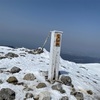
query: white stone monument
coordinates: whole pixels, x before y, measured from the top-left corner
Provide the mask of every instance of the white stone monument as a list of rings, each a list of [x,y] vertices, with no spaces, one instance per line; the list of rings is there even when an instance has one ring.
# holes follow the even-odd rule
[[[64,32],[58,31],[51,31],[51,41],[50,54],[50,65],[48,73],[48,81],[49,79],[52,83],[52,80],[58,80],[59,76],[59,70],[60,56],[61,43],[62,37],[62,33]]]

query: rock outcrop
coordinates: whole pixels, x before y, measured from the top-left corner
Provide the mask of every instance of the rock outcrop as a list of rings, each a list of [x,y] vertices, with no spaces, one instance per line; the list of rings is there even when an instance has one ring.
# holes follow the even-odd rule
[[[17,73],[21,71],[21,69],[17,67],[13,67],[10,72],[13,73]]]
[[[55,84],[57,85],[53,85],[52,88],[54,90],[56,90],[60,92],[61,93],[65,93],[65,89],[64,91],[61,84]]]
[[[10,52],[6,54],[5,57],[10,58],[18,57],[18,55],[14,53]]]
[[[15,96],[16,96],[14,91],[8,88],[2,88],[0,92],[0,100],[15,100]]]
[[[46,84],[44,83],[40,83],[35,87],[38,88],[42,88],[46,87]]]
[[[26,80],[33,81],[37,78],[33,75],[35,74],[29,73],[25,75],[23,79]]]
[[[14,76],[12,76],[8,78],[7,81],[9,83],[16,84],[18,81],[16,77]]]
[[[61,76],[60,81],[61,79],[62,83],[68,86],[71,86],[72,85],[72,81],[70,77],[68,76]]]

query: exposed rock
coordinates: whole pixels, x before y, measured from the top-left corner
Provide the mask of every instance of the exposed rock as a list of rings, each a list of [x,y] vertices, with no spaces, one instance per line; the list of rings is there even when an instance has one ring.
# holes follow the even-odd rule
[[[69,100],[67,96],[63,96],[60,100]]]
[[[42,88],[46,87],[46,84],[44,83],[40,83],[35,87],[38,88]]]
[[[43,49],[39,47],[40,48],[32,50],[28,51],[30,50],[26,51],[27,52],[30,54],[39,54],[43,53]]]
[[[15,85],[20,85],[24,86],[24,82],[20,82]]]
[[[96,84],[98,83],[96,81],[92,81]]]
[[[46,76],[44,77],[48,77],[48,71],[40,71],[41,75]]]
[[[34,75],[35,74],[29,73],[25,75],[23,79],[26,80],[34,81],[36,78]]]
[[[43,91],[45,92],[41,92],[39,95],[39,100],[51,100],[50,93],[47,91]]]
[[[21,69],[17,67],[13,67],[10,72],[13,73],[19,73],[17,72],[21,71]]]
[[[3,70],[0,69],[0,73],[3,73]]]
[[[7,57],[3,56],[0,56],[0,59],[5,59]]]
[[[87,90],[87,93],[91,95],[94,93],[90,90]]]
[[[27,91],[33,91],[33,89],[28,87],[26,87],[22,90]]]
[[[27,98],[25,98],[22,100],[27,100]]]
[[[10,52],[6,54],[5,57],[10,58],[18,57],[18,55],[14,53]]]
[[[25,51],[28,52],[30,54],[34,54],[34,50],[29,50],[31,51]]]
[[[39,100],[39,95],[34,95],[33,99],[34,97],[34,100]]]
[[[25,97],[28,98],[33,98],[33,94],[31,93],[26,93]]]
[[[82,93],[80,92],[74,92],[73,94],[76,98],[78,100],[84,100],[84,97]]]
[[[4,83],[2,82],[4,81],[0,80],[0,84]]]
[[[12,76],[8,78],[7,81],[9,83],[11,83],[16,84],[18,81],[16,77]]]
[[[0,100],[15,100],[15,92],[12,90],[8,88],[2,88],[0,92]]]
[[[53,85],[52,88],[54,90],[60,91],[61,93],[65,93],[65,89],[64,91],[61,84],[55,84],[57,85]]]
[[[68,76],[61,76],[61,79],[60,79],[63,83],[64,84],[68,86],[71,86],[72,85],[72,81],[70,77]]]

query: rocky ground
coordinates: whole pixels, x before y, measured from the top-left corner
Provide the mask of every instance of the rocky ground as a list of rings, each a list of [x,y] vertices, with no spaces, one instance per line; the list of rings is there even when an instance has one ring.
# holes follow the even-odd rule
[[[43,53],[39,54],[34,54],[34,52],[35,51],[24,48],[19,48],[15,49],[7,47],[0,47],[0,100],[100,100],[100,95],[99,97],[100,91],[100,76],[99,72],[100,72],[99,68],[100,64],[95,64],[94,67],[93,66],[94,65],[77,64],[71,62],[65,61],[61,59],[60,63],[59,74],[59,80],[53,81],[52,83],[48,80],[49,60],[49,51],[48,53],[45,49]],[[91,65],[93,68],[91,68],[90,65]]]

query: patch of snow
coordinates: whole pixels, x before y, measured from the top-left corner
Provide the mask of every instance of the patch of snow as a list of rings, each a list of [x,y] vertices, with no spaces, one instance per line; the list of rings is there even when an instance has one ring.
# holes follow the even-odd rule
[[[48,71],[49,67],[49,52],[45,49],[44,48],[44,53],[39,54],[35,55],[27,53],[27,52],[25,51],[30,49],[23,48],[19,48],[15,49],[8,47],[0,46],[0,52],[4,52],[3,56],[9,52],[12,52],[19,55],[19,57],[14,58],[10,59],[9,58],[1,59],[0,62],[0,68],[7,68],[2,70],[5,72],[1,73],[0,74],[0,78],[3,82],[4,83],[0,85],[0,89],[5,88],[10,88],[16,92],[16,100],[23,100],[24,97],[25,99],[25,95],[26,91],[22,90],[24,89],[24,86],[19,85],[15,85],[7,83],[6,80],[11,76],[15,76],[18,80],[19,82],[23,82],[28,85],[28,87],[32,88],[33,89],[32,93],[36,95],[43,91],[49,91],[51,94],[52,100],[58,100],[63,96],[68,96],[69,100],[76,100],[76,98],[74,96],[70,95],[71,90],[70,87],[63,85],[63,89],[67,92],[63,94],[55,90],[53,90],[52,91],[51,86],[53,86],[46,81],[45,80],[44,76],[41,75],[40,71]],[[93,64],[75,64],[77,63],[67,61],[60,58],[60,66],[59,71],[60,69],[61,74],[70,76],[72,80],[72,84],[73,84],[76,90],[82,92],[84,95],[85,100],[99,100],[95,98],[98,97],[100,98],[100,65],[99,63]],[[36,80],[34,81],[29,81],[23,80],[23,77],[28,73],[32,73],[36,76]],[[10,71],[11,68],[15,66],[18,67],[21,69],[23,69],[18,73],[12,74],[6,71]],[[36,84],[40,82],[44,82],[48,85],[46,86],[48,87],[40,89],[36,89]],[[89,90],[93,91],[93,95],[89,95],[87,92],[87,90]],[[25,55],[26,56],[20,56],[20,55],[21,53]],[[31,99],[26,99],[29,100],[33,100]]]

